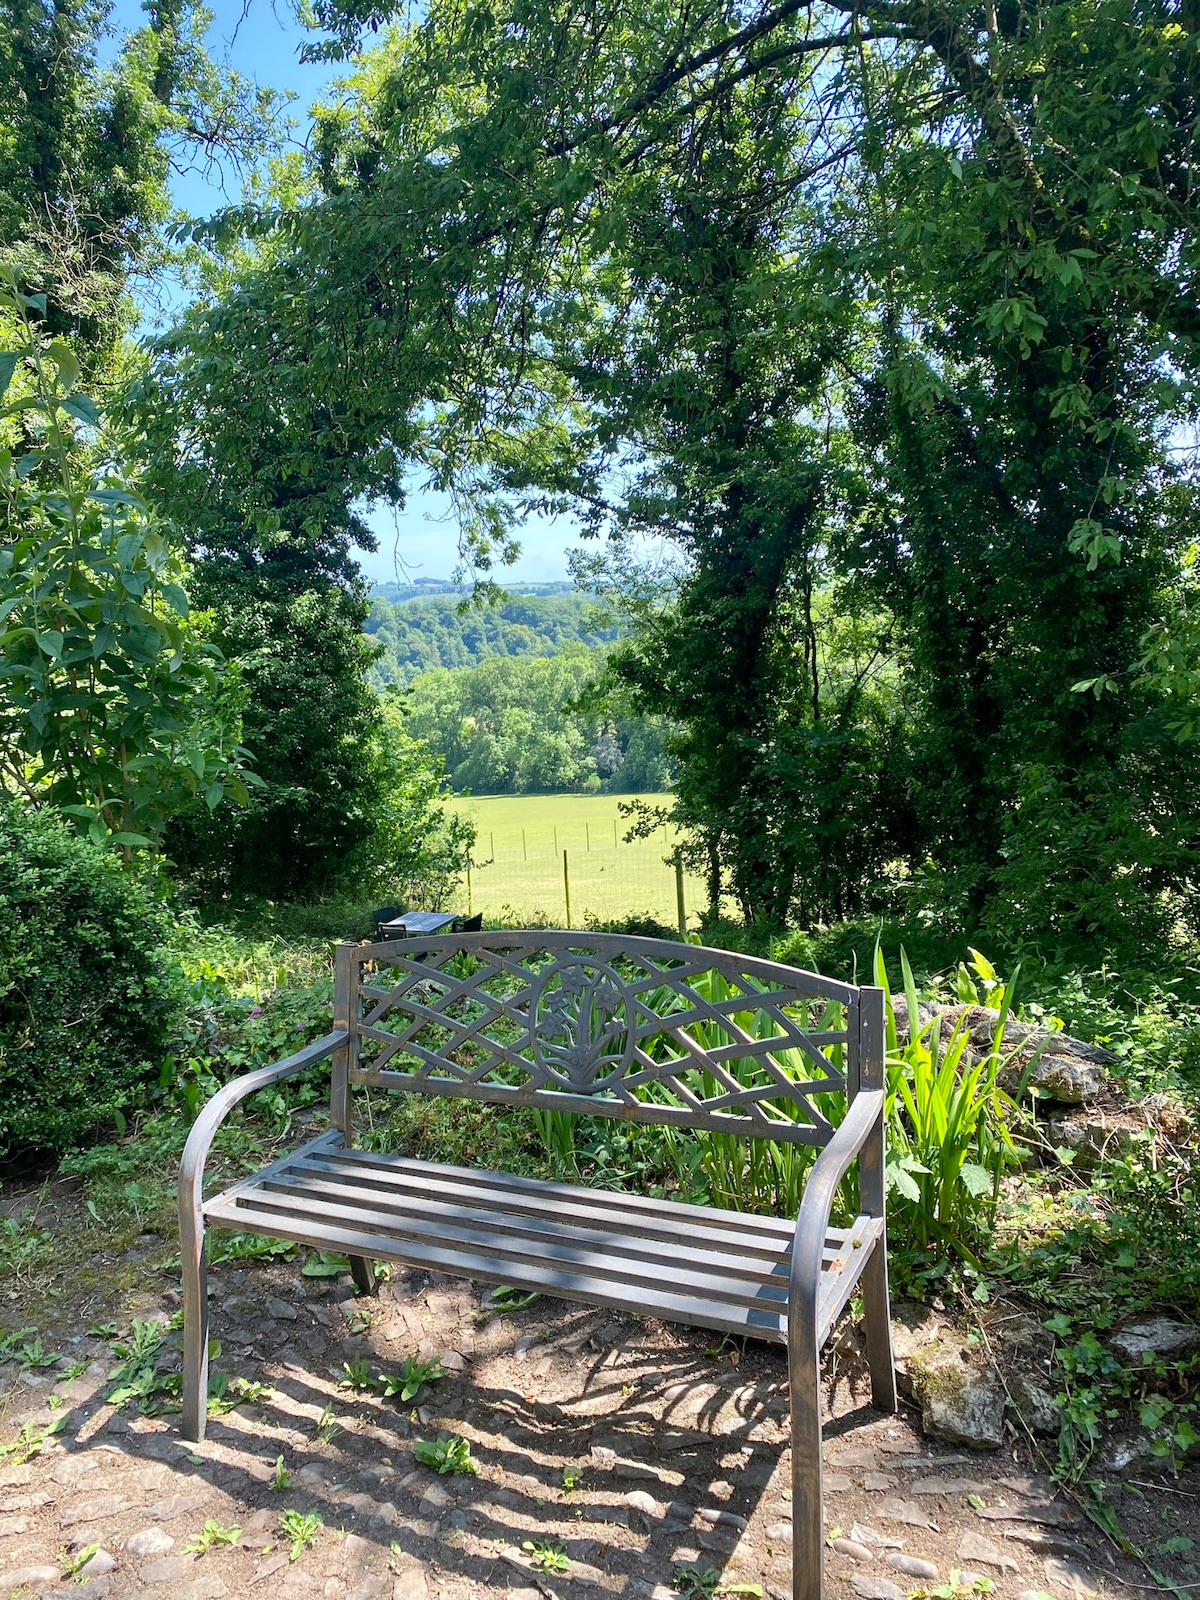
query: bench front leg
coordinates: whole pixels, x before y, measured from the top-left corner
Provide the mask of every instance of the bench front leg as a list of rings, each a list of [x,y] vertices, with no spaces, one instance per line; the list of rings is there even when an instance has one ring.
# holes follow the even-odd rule
[[[203,1190],[205,1164],[214,1139],[224,1119],[237,1104],[266,1087],[290,1077],[323,1060],[345,1043],[346,1031],[336,1030],[275,1065],[253,1071],[224,1086],[201,1110],[190,1131],[181,1160],[177,1192],[184,1304],[183,1437],[198,1443],[204,1439],[207,1411],[209,1329]]]
[[[184,1322],[184,1351],[182,1393],[182,1431],[184,1438],[194,1442],[204,1441],[207,1416],[209,1326],[205,1232],[202,1213],[190,1214],[186,1220],[181,1209],[180,1225]]]
[[[820,1352],[817,1340],[817,1306],[792,1303],[789,1308],[788,1359],[791,1430],[792,1527],[793,1600],[822,1600],[824,1535],[820,1368]]]
[[[886,1102],[882,1090],[862,1091],[855,1097],[844,1119],[817,1160],[805,1186],[793,1244],[788,1307],[788,1351],[792,1446],[793,1524],[793,1600],[822,1600],[824,1550],[819,1312],[825,1242],[838,1185],[881,1126]]]

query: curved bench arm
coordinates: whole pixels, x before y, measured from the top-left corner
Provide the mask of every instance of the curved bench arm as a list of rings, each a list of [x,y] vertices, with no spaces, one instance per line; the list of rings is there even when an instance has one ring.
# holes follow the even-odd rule
[[[802,1308],[810,1308],[814,1316],[819,1292],[826,1235],[838,1185],[873,1134],[880,1130],[886,1102],[884,1090],[863,1090],[856,1095],[845,1118],[819,1157],[807,1179],[797,1221],[791,1267],[789,1320]]]
[[[204,1439],[208,1389],[208,1318],[204,1244],[203,1185],[205,1163],[218,1129],[232,1108],[261,1089],[291,1077],[330,1056],[347,1043],[349,1035],[346,1029],[337,1029],[281,1061],[239,1077],[223,1087],[201,1110],[189,1133],[181,1160],[178,1187],[178,1206],[184,1305],[184,1361],[182,1430],[185,1438],[198,1442]]]
[[[331,1056],[349,1037],[344,1029],[326,1035],[279,1062],[236,1078],[222,1088],[203,1107],[192,1126],[181,1158],[178,1191],[181,1226],[186,1215],[198,1218],[203,1198],[202,1191],[205,1163],[213,1141],[221,1125],[234,1106],[264,1088],[282,1081]]]

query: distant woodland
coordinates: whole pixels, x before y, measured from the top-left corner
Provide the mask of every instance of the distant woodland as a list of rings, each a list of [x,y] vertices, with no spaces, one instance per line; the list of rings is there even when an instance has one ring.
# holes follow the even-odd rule
[[[397,586],[385,586],[375,591],[364,631],[383,652],[371,673],[376,686],[407,685],[419,674],[436,669],[474,667],[492,657],[536,658],[553,656],[569,644],[597,645],[615,640],[618,629],[599,611],[595,601],[564,586],[538,586],[549,593],[513,593],[501,606],[463,607],[458,592],[407,599],[390,599]]]

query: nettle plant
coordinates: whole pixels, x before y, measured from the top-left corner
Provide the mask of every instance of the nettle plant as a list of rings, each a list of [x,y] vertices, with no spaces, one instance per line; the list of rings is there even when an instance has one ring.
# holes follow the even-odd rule
[[[0,268],[0,394],[0,782],[34,805],[48,805],[72,818],[96,843],[112,843],[126,853],[156,848],[169,818],[194,807],[247,796],[236,680],[190,618],[182,563],[157,515],[135,494],[115,457],[96,406],[79,388],[80,366],[67,343],[40,335],[46,296],[24,293],[13,271]]]

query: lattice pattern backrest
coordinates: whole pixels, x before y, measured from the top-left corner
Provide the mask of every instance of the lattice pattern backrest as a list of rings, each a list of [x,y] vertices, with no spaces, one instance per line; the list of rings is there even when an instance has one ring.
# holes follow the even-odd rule
[[[349,1080],[423,1093],[608,1116],[821,1145],[827,1142],[857,1081],[858,991],[849,986],[763,960],[666,941],[564,932],[483,933],[357,947],[351,952],[355,971]]]

